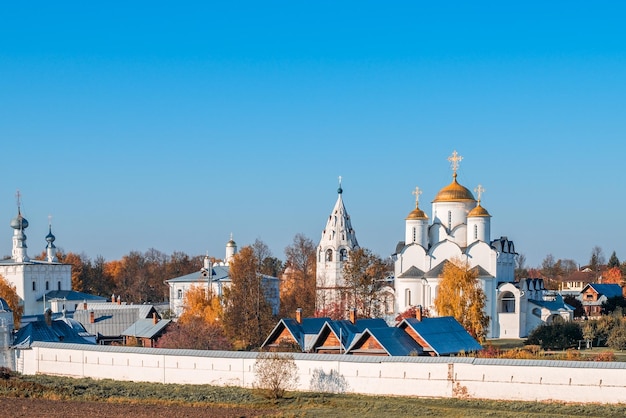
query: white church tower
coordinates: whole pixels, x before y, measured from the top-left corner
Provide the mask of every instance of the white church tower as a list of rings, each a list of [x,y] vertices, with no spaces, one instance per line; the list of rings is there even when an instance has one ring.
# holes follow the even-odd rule
[[[341,177],[339,177],[338,197],[334,207],[326,222],[326,226],[322,233],[321,239],[317,249],[316,286],[316,310],[320,312],[326,312],[330,309],[341,307],[341,292],[344,286],[343,275],[343,266],[348,259],[351,251],[359,248],[355,233],[352,227],[350,217],[346,210],[342,197]]]
[[[237,252],[237,245],[235,241],[233,240],[233,236],[231,232],[230,239],[226,245],[225,258],[224,263],[228,265],[232,262],[233,258]]]
[[[29,224],[22,214],[20,196],[18,191],[18,212],[16,217],[11,220],[10,225],[13,230],[13,240],[12,255],[10,259],[0,260],[0,274],[10,283],[15,286],[18,295],[24,307],[24,317],[41,314],[46,306],[47,296],[50,292],[71,291],[71,265],[58,262],[55,244],[50,221],[48,235],[44,238],[47,242],[45,259],[41,260],[31,259],[27,253],[26,237],[25,230]]]

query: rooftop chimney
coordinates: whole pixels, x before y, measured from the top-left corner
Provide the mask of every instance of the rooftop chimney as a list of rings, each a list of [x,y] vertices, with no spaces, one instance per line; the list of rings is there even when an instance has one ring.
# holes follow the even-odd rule
[[[159,321],[158,317],[156,312],[153,312],[153,324],[157,324]]]
[[[297,308],[295,317],[296,321],[300,324],[302,323],[302,308]]]
[[[87,302],[83,302],[83,309],[86,310],[87,310]]]
[[[117,304],[120,305],[121,305],[121,298],[118,294],[117,299]]]
[[[91,324],[95,323],[95,315],[94,311],[90,311],[89,316],[89,320]]]
[[[114,303],[116,302],[116,299],[114,294],[112,294],[111,298],[111,302]]]
[[[422,320],[422,314],[423,314],[422,310],[422,306],[420,305],[419,304],[416,308],[415,315],[416,319],[421,322]]]
[[[351,308],[349,311],[349,319],[352,324],[355,324],[357,319],[357,312],[356,308]]]

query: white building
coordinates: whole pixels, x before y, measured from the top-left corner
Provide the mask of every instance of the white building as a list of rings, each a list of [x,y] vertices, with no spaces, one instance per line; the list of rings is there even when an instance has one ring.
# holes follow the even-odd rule
[[[205,289],[211,289],[212,294],[221,297],[225,288],[231,285],[232,281],[229,276],[229,265],[237,251],[237,246],[231,235],[230,240],[226,243],[225,262],[217,263],[211,263],[209,257],[205,255],[203,268],[198,271],[182,276],[166,280],[170,290],[170,309],[175,317],[179,317],[183,312],[185,308],[184,303],[184,298],[187,291],[193,287],[201,287]],[[263,275],[262,282],[266,299],[271,306],[273,315],[278,315],[280,304],[280,297],[279,292],[280,282],[278,278],[270,276]]]
[[[27,253],[27,239],[25,231],[30,223],[22,216],[18,198],[18,212],[16,217],[12,219],[10,225],[13,230],[13,242],[11,259],[0,260],[0,274],[11,284],[15,286],[18,295],[24,307],[24,316],[43,314],[46,294],[52,291],[71,291],[71,265],[60,263],[57,258],[55,244],[54,246],[55,237],[52,233],[50,224],[48,235],[44,238],[47,242],[46,249],[46,258],[42,260],[32,260]]]
[[[432,222],[419,207],[419,187],[413,192],[416,196],[415,207],[405,219],[405,237],[396,248],[396,253],[392,255],[395,265],[395,297],[396,313],[401,313],[413,306],[421,305],[435,315],[434,303],[444,263],[455,258],[467,262],[471,268],[476,268],[479,282],[486,295],[486,313],[490,319],[487,338],[523,338],[539,324],[552,321],[556,316],[569,320],[573,315],[571,308],[564,304],[560,296],[551,294],[544,289],[542,280],[526,280],[516,283],[514,276],[516,252],[513,242],[504,237],[491,241],[490,230],[491,215],[481,204],[481,195],[484,190],[480,185],[475,189],[478,199],[465,187],[457,182],[458,165],[462,158],[455,151],[449,159],[453,169],[453,181],[439,191],[432,202]]]
[[[338,197],[333,209],[328,218],[317,249],[316,278],[316,310],[323,313],[334,305],[341,303],[341,292],[345,285],[343,277],[343,267],[348,258],[351,251],[359,248],[355,232],[352,227],[350,217],[346,210],[342,197],[341,177],[338,192]]]

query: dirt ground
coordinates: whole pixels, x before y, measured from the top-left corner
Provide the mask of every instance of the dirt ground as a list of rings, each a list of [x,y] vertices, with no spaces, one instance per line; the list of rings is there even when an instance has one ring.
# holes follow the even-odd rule
[[[208,407],[174,406],[170,405],[165,406],[150,404],[126,404],[94,402],[60,401],[40,399],[8,398],[0,397],[0,414],[4,417],[86,418],[99,416],[105,418],[115,417],[152,418],[160,417],[175,418],[191,417],[196,418],[212,417],[219,418],[252,417],[273,416],[273,411],[242,408]]]

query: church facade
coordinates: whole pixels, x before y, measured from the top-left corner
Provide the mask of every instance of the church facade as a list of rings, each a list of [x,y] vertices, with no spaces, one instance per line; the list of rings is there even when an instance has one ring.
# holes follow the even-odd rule
[[[504,236],[491,240],[491,215],[481,204],[482,186],[478,185],[474,190],[478,197],[457,181],[457,170],[462,159],[455,151],[449,159],[452,165],[453,177],[452,182],[440,190],[432,201],[431,220],[419,206],[420,188],[415,189],[415,207],[405,219],[405,233],[404,241],[399,242],[392,257],[394,261],[395,311],[401,313],[415,306],[421,306],[429,310],[432,315],[436,315],[434,304],[444,265],[452,260],[465,262],[478,273],[478,281],[486,296],[485,313],[490,317],[487,338],[524,338],[538,325],[551,322],[557,318],[572,320],[573,310],[564,303],[560,295],[546,290],[541,279],[527,279],[515,282],[515,269],[516,253],[514,243]]]
[[[468,263],[469,267],[476,270],[478,282],[485,294],[485,314],[490,318],[486,338],[524,338],[537,326],[560,319],[569,320],[573,319],[573,309],[564,303],[560,294],[545,289],[542,279],[515,280],[516,252],[514,243],[505,236],[495,239],[491,239],[491,214],[480,204],[484,190],[480,184],[474,190],[476,196],[467,188],[458,182],[457,170],[462,159],[455,151],[448,159],[452,165],[452,182],[440,190],[433,199],[430,218],[419,206],[420,188],[414,190],[415,206],[404,221],[404,240],[399,242],[391,257],[394,267],[392,283],[386,278],[380,278],[392,285],[381,289],[381,303],[393,305],[391,318],[412,308],[420,307],[428,311],[431,317],[437,315],[434,304],[445,264],[455,260]],[[317,250],[316,280],[317,284],[316,307],[318,314],[328,314],[331,306],[343,306],[341,296],[344,289],[343,269],[352,251],[360,247],[343,201],[343,192],[340,181],[337,201],[326,222]]]
[[[224,262],[212,263],[208,255],[204,257],[203,267],[198,271],[182,276],[169,279],[165,281],[169,288],[170,297],[169,298],[170,310],[175,317],[179,317],[185,311],[185,294],[193,287],[200,287],[219,297],[224,296],[224,289],[228,287],[233,283],[230,277],[230,264],[237,253],[237,245],[231,236],[226,245]],[[278,315],[280,306],[280,280],[274,276],[263,275],[261,281],[266,299],[272,308],[273,315]]]
[[[10,225],[13,230],[11,259],[0,260],[0,273],[11,285],[15,286],[18,295],[24,306],[24,317],[41,314],[43,313],[46,302],[53,302],[46,299],[46,295],[54,291],[71,291],[71,265],[60,263],[58,260],[54,243],[55,239],[49,224],[49,231],[45,239],[47,243],[46,248],[46,257],[42,260],[34,260],[28,256],[25,230],[30,225],[21,213],[18,194],[18,212],[16,217],[12,219]]]

